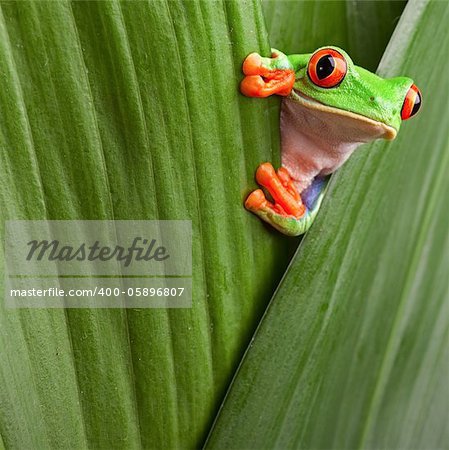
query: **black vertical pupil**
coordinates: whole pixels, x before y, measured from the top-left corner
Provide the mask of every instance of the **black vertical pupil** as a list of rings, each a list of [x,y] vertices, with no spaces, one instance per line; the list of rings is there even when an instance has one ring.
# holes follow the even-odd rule
[[[335,62],[334,58],[330,55],[326,55],[322,57],[321,57],[318,62],[316,66],[317,77],[321,80],[328,77],[330,75],[331,75],[334,70],[335,66]]]
[[[419,92],[416,93],[418,94],[416,94],[413,108],[411,112],[410,117],[416,114],[420,108],[421,104],[421,97]]]

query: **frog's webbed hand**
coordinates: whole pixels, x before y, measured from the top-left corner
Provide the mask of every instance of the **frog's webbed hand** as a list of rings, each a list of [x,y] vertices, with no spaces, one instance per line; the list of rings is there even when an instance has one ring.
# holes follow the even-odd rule
[[[316,179],[308,190],[303,193],[303,197],[308,199],[304,202],[288,172],[285,168],[280,168],[276,174],[273,166],[269,163],[262,163],[256,171],[256,180],[262,187],[266,188],[274,200],[274,204],[267,200],[263,191],[260,188],[252,192],[245,201],[245,207],[278,230],[286,235],[297,236],[306,232],[310,227],[319,209],[324,192],[324,189],[327,183],[327,179]]]
[[[242,71],[247,76],[241,81],[240,89],[243,94],[249,97],[266,97],[275,94],[283,96],[288,96],[293,88],[295,80],[295,73],[291,64],[287,56],[276,49],[272,49],[272,58],[263,57],[256,53],[251,53],[244,61]]]

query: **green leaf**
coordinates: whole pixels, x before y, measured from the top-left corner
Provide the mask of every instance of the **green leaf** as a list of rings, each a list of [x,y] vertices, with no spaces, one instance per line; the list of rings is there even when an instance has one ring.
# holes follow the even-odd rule
[[[269,45],[260,3],[236,1],[220,2],[2,2],[0,6],[0,158],[0,235],[7,219],[191,219],[193,228],[193,306],[192,310],[7,310],[0,304],[0,448],[161,448],[198,447],[203,440],[242,354],[297,243],[271,231],[243,209],[242,201],[254,184],[254,169],[264,160],[279,164],[278,99],[261,100],[244,98],[238,91],[243,58],[253,50],[268,55]],[[298,20],[307,28],[308,17],[298,10]],[[339,15],[337,29],[346,28],[346,18]],[[327,12],[334,10],[333,2],[326,2]],[[365,29],[357,29],[355,36],[361,39]],[[4,273],[5,260],[2,253],[0,268]],[[293,51],[305,50],[298,44]]]
[[[250,51],[266,52],[269,48],[259,6],[251,3],[224,4],[165,2],[10,2],[1,4],[0,27],[0,57],[1,63],[0,204],[3,219],[192,219],[194,240],[193,308],[189,310],[6,310],[2,307],[0,322],[0,433],[7,448],[118,448],[195,446],[201,440],[253,330],[289,258],[289,242],[274,233],[267,237],[265,229],[242,208],[242,200],[252,182],[254,169],[262,160],[277,160],[277,134],[272,135],[270,124],[278,121],[271,102],[254,102],[239,95],[240,63]]]
[[[448,411],[449,265],[449,221],[447,211],[449,184],[449,151],[447,83],[449,40],[445,25],[449,19],[449,5],[445,2],[410,1],[387,49],[379,68],[381,76],[410,75],[423,92],[424,102],[419,116],[403,124],[397,140],[392,143],[378,142],[360,149],[333,179],[318,219],[302,243],[260,325],[225,401],[209,440],[209,448],[444,448],[448,441]]]
[[[263,5],[271,46],[279,49],[288,54],[311,52],[322,46],[335,45],[344,48],[350,55],[356,64],[374,72],[384,52],[385,48],[401,14],[406,2],[401,0],[386,1],[382,0],[343,1],[339,0],[327,1],[312,1],[296,0],[284,1],[264,0]]]

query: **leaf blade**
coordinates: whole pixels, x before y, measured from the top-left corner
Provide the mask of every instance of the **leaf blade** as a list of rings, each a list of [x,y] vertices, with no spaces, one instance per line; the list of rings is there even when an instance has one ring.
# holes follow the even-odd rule
[[[111,447],[192,446],[201,441],[251,328],[262,310],[288,258],[288,244],[275,234],[256,245],[257,237],[265,234],[264,228],[242,209],[242,200],[258,161],[272,158],[272,138],[269,124],[275,114],[268,106],[239,97],[236,78],[242,55],[268,46],[258,4],[244,3],[214,8],[206,4],[87,2],[4,3],[0,6],[5,17],[1,32],[10,35],[0,45],[11,69],[2,91],[2,125],[1,208],[4,219],[122,219],[191,218],[194,232],[194,309],[182,311],[67,311],[1,311],[1,355],[2,363],[0,397],[0,433],[8,448]],[[251,33],[233,35],[239,55],[233,53],[228,19]],[[225,62],[233,67],[216,80],[210,68]],[[217,32],[217,46],[209,50],[209,37]],[[244,130],[239,119],[240,113],[251,126]],[[263,279],[259,281],[252,277],[256,267]],[[196,50],[203,49],[203,59],[196,58]],[[12,376],[20,367],[23,375],[19,378]]]
[[[447,84],[434,73],[445,72],[448,39],[441,26],[434,27],[436,18],[447,18],[448,6],[440,2],[409,2],[380,67],[382,75],[397,75],[400,70],[412,76],[423,91],[426,105],[414,122],[404,124],[396,142],[390,144],[376,143],[358,151],[333,179],[321,213],[305,239],[271,303],[229,392],[208,443],[210,448],[240,447],[250,442],[253,447],[300,448],[443,448],[447,439],[447,388],[442,380],[447,379],[448,295],[447,277],[448,219],[445,210],[449,188],[447,177],[442,176],[449,168],[449,136],[443,124],[449,119],[447,105],[441,94]],[[433,366],[427,367],[421,362],[422,358]],[[423,147],[432,149],[431,154],[422,151]]]
[[[286,2],[281,2],[270,0],[264,0],[263,4],[271,46],[281,49],[284,53],[291,54],[311,52],[320,47],[328,45],[336,45],[345,49],[356,64],[374,72],[377,66],[405,5],[406,1],[372,1],[368,0],[351,2],[337,0],[333,1],[311,1],[293,0]]]

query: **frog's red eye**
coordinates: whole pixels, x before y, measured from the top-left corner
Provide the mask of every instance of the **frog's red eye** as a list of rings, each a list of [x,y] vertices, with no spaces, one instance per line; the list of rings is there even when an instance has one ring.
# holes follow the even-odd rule
[[[330,88],[338,86],[343,80],[347,72],[347,64],[343,55],[334,49],[328,48],[326,49],[322,49],[313,54],[309,62],[307,71],[310,79],[317,86],[324,88]]]
[[[421,106],[422,100],[421,92],[414,83],[409,89],[406,95],[402,108],[401,112],[401,116],[402,120],[406,120],[410,118],[416,114],[419,110]]]

